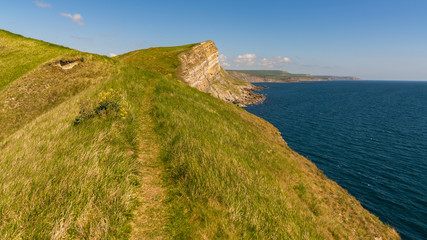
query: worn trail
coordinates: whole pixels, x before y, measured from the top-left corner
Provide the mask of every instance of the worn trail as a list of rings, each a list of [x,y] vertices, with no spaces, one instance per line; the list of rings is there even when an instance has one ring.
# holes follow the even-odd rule
[[[164,201],[166,196],[166,192],[162,180],[162,165],[159,156],[159,149],[157,136],[153,129],[154,124],[149,112],[152,106],[152,95],[155,87],[155,83],[151,83],[145,90],[141,112],[140,136],[139,134],[140,149],[138,157],[141,164],[140,173],[140,180],[141,184],[138,196],[140,204],[139,208],[135,211],[135,219],[132,224],[133,230],[130,239],[161,239],[165,238],[166,209],[164,205]]]

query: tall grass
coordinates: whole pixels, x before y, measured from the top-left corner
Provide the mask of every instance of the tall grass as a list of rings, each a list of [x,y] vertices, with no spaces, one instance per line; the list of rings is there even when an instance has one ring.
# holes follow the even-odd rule
[[[0,139],[15,131],[41,114],[49,110],[83,90],[92,85],[100,83],[112,78],[113,74],[117,74],[117,66],[109,59],[88,54],[72,54],[74,55],[61,56],[42,64],[32,71],[10,84],[0,92],[0,121],[2,124],[2,130],[0,133]],[[55,64],[62,59],[71,59],[81,59],[84,60],[70,70],[64,70]]]
[[[88,238],[103,239],[126,238],[131,231],[130,224],[133,210],[136,206],[135,195],[140,183],[138,179],[139,165],[137,157],[139,151],[138,136],[138,125],[144,123],[140,121],[140,111],[146,83],[151,76],[159,78],[159,75],[134,68],[121,66],[122,74],[100,84],[94,85],[40,116],[0,142],[1,157],[0,162],[0,213],[0,236],[7,238],[19,237],[32,239],[49,238]],[[124,99],[122,104],[129,113],[126,119],[92,118],[76,126],[72,122],[78,114],[80,101],[94,99],[103,91],[110,88],[121,89]]]
[[[117,88],[117,83],[110,82],[103,86],[94,86],[63,103],[25,126],[1,142],[0,177],[0,237],[7,238],[41,239],[86,238],[104,239],[109,238],[124,238],[131,231],[129,223],[132,210],[135,206],[134,195],[139,183],[137,178],[138,162],[133,152],[137,152],[136,131],[132,122],[134,115],[125,120],[92,119],[75,127],[72,123],[78,112],[78,102],[83,99],[92,98],[104,88],[112,87]]]
[[[263,120],[239,108],[172,80],[158,82],[154,96],[154,106],[153,115],[157,123],[156,130],[163,140],[163,153],[162,158],[168,169],[170,187],[169,204],[171,219],[168,229],[174,238],[183,239],[217,238],[282,239],[342,239],[383,237],[383,239],[398,239],[396,232],[383,224],[374,216],[365,210],[354,198],[332,181],[328,179],[310,162],[288,148],[275,128]]]

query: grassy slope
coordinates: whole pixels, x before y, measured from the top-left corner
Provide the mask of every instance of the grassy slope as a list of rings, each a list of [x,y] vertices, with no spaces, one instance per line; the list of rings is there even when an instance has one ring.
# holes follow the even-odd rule
[[[153,102],[153,118],[157,123],[156,130],[162,140],[162,158],[167,169],[166,173],[169,190],[168,202],[170,218],[168,229],[174,238],[186,239],[191,238],[240,238],[337,239],[382,237],[386,239],[398,238],[396,232],[383,224],[374,216],[361,207],[360,203],[334,182],[328,179],[308,160],[298,155],[286,146],[277,130],[267,122],[239,108],[191,88],[179,82],[169,78],[157,82]],[[133,53],[133,57],[143,56],[153,50],[144,50]],[[168,64],[160,60],[150,59],[155,66]],[[159,48],[155,50],[160,54],[164,51],[169,52],[169,48]],[[149,64],[143,64],[142,69]]]
[[[113,238],[126,238],[131,230],[132,212],[136,205],[135,196],[139,184],[137,155],[140,150],[137,140],[141,101],[145,87],[143,82],[151,74],[144,74],[142,70],[126,66],[103,57],[76,52],[56,55],[56,59],[85,58],[84,62],[70,70],[64,71],[52,66],[50,60],[10,84],[0,92],[0,100],[7,104],[0,105],[0,116],[3,139],[0,139],[0,223],[0,239],[13,239],[17,238],[32,239],[94,238],[98,239]],[[78,126],[72,124],[79,111],[79,101],[96,98],[100,92],[108,88],[123,89],[123,103],[130,113],[127,120],[110,120],[94,119]],[[18,51],[28,55],[33,52],[32,47],[19,43],[20,39],[14,39],[15,44],[10,52]],[[59,47],[53,46],[52,52]],[[17,36],[11,35],[12,40]],[[21,117],[26,120],[20,122]]]
[[[34,104],[27,101],[44,95],[35,93],[20,104],[30,104],[32,110],[27,120],[9,129],[0,142],[0,238],[98,238],[128,238],[131,228],[132,214],[138,205],[137,197],[141,181],[141,164],[138,157],[142,151],[139,139],[144,113],[150,113],[161,141],[161,155],[168,198],[163,204],[167,207],[166,238],[287,238],[292,239],[357,238],[372,238],[379,235],[386,239],[398,238],[396,233],[362,208],[358,202],[320,172],[312,163],[296,154],[287,147],[273,126],[241,109],[193,89],[176,80],[177,55],[190,47],[160,48],[134,52],[118,58],[135,66],[126,65],[93,55],[74,55],[88,59],[73,73],[55,74],[44,64],[18,79],[19,85],[9,85],[0,92],[0,96],[17,91],[23,86],[22,92],[29,91],[31,84],[43,83],[46,71],[62,80],[54,83],[67,89],[76,89],[70,95],[58,90],[45,92],[47,96],[62,96],[50,103],[47,98]],[[95,98],[101,91],[109,88],[122,89],[123,103],[130,115],[125,120],[93,119],[75,127],[72,122],[79,110],[78,101]],[[15,114],[22,114],[26,108],[9,112],[1,120],[2,127]],[[20,51],[28,55],[33,51],[23,43],[21,47],[3,51]],[[151,110],[140,111],[147,103],[145,94],[150,94]],[[68,84],[75,79],[89,79],[83,84]],[[85,64],[95,71],[85,70]],[[5,111],[5,106],[0,105],[0,112]],[[61,53],[57,53],[56,58],[61,58]]]
[[[60,46],[37,40],[22,37],[22,36],[5,31],[0,29],[0,90],[4,89],[7,85],[41,64],[46,61],[55,57],[69,53],[78,52],[74,50]]]
[[[177,57],[180,53],[192,49],[190,48],[196,44],[189,44],[189,45],[174,47],[156,47],[147,49],[142,51],[140,50],[130,52],[116,57],[120,61],[130,65],[135,66],[142,69],[148,69],[155,72],[172,77],[178,77],[177,73],[180,63]]]
[[[11,83],[2,91],[0,91],[0,122],[2,122],[2,132],[0,132],[0,139],[15,131],[38,116],[54,107],[83,90],[90,86],[104,81],[112,77],[112,75],[117,74],[117,69],[111,67],[112,61],[106,58],[82,53],[74,53],[57,57],[45,63],[40,65],[25,75]],[[53,64],[59,59],[83,59],[85,60],[69,70],[64,70]]]

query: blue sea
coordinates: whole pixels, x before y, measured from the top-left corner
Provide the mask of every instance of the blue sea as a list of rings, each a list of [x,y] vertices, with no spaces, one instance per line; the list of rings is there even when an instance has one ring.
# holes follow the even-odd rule
[[[403,239],[427,239],[427,82],[395,81],[332,81],[329,82],[279,83],[264,83],[255,85],[269,87],[261,92],[268,97],[263,104],[248,106],[246,110],[267,120],[279,129],[284,139],[292,149],[311,160],[327,175],[360,201],[364,207],[397,230]]]

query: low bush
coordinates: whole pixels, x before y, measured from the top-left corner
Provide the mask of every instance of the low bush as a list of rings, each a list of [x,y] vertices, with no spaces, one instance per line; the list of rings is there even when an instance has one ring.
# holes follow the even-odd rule
[[[75,125],[79,124],[86,120],[97,117],[105,119],[110,118],[108,119],[117,118],[126,119],[127,115],[127,111],[125,109],[121,104],[122,96],[119,90],[115,90],[111,88],[107,91],[104,91],[100,93],[98,98],[95,104],[91,104],[90,100],[80,102],[80,108],[79,115],[75,119],[73,123]]]

